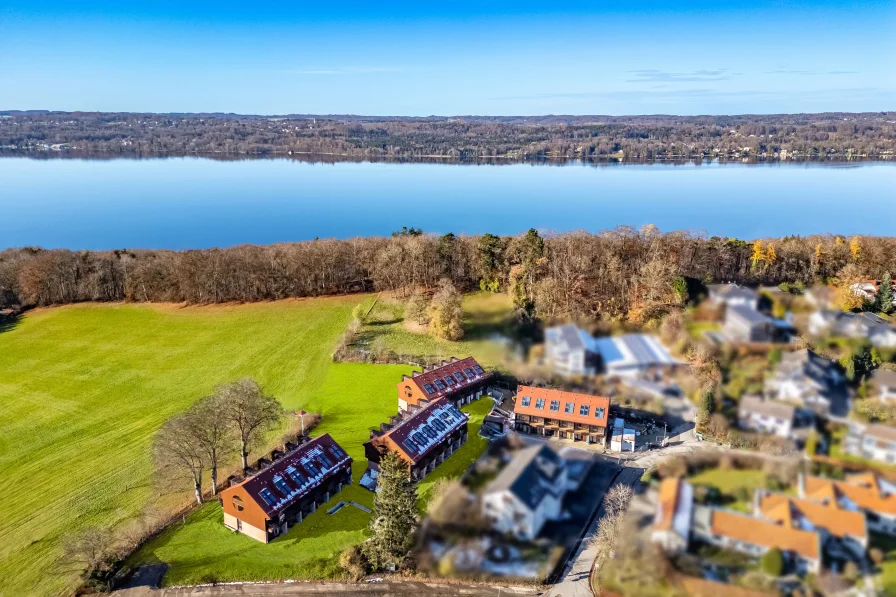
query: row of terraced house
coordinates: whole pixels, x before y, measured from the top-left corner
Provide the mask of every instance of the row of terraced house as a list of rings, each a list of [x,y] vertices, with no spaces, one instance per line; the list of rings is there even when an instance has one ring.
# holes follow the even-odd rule
[[[368,464],[359,484],[375,491],[380,462],[386,454],[393,452],[406,462],[412,479],[419,482],[467,442],[469,416],[459,410],[462,406],[480,398],[489,391],[493,375],[485,371],[473,357],[461,359],[453,358],[406,376],[398,383],[397,413],[370,433],[370,439],[362,445]],[[266,543],[283,534],[352,482],[352,458],[329,434],[312,439],[302,438],[296,443],[289,443],[262,460],[246,479],[232,479],[231,485],[219,494],[224,514],[224,524],[232,530]]]

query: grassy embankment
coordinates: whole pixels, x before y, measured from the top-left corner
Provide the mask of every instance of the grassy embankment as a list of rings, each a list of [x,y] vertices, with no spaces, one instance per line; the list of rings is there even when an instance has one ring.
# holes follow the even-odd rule
[[[160,504],[149,458],[150,437],[169,415],[179,412],[210,391],[216,384],[249,375],[256,378],[290,410],[302,408],[325,415],[317,433],[330,432],[355,458],[356,481],[364,467],[359,446],[371,428],[395,412],[394,383],[411,368],[402,366],[332,365],[329,354],[347,324],[354,306],[370,297],[340,297],[253,305],[179,308],[178,306],[80,305],[31,312],[14,326],[0,333],[0,479],[8,505],[6,516],[0,521],[0,571],[5,589],[16,595],[64,595],[76,582],[77,570],[58,562],[64,537],[87,527],[108,527],[127,521],[150,504]],[[283,539],[283,545],[260,551],[250,539],[227,535],[221,539],[217,504],[207,505],[189,518],[186,526],[166,533],[139,555],[149,561],[164,555],[173,566],[167,582],[190,582],[218,575],[224,578],[328,577],[336,571],[333,556],[344,547],[363,538],[368,516],[352,507],[332,517],[320,514]],[[482,450],[471,424],[471,443],[421,485],[421,495],[426,496],[437,478],[460,473]],[[353,486],[345,496],[370,504],[372,496]],[[162,505],[171,507],[186,498],[180,494],[163,496]],[[236,539],[247,539],[237,550],[222,554]],[[278,551],[284,567],[277,568]],[[473,405],[477,411],[488,402]]]

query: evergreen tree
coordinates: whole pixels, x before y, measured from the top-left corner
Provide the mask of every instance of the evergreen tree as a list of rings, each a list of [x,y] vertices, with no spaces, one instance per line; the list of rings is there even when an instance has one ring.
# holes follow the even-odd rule
[[[390,452],[380,460],[373,516],[370,523],[372,538],[364,544],[366,555],[373,569],[381,569],[391,564],[398,565],[404,560],[412,544],[413,536],[417,523],[416,496],[416,487],[410,478],[408,466],[395,452]]]
[[[885,272],[879,289],[877,295],[876,303],[877,310],[886,314],[891,314],[894,310],[894,299],[893,284],[891,279],[890,272]]]

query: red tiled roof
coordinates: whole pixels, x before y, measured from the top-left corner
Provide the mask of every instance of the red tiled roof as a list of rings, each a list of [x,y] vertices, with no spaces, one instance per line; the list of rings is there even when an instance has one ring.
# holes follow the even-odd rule
[[[429,400],[448,396],[457,391],[488,378],[492,375],[485,371],[472,356],[458,360],[450,360],[438,367],[424,372],[414,372],[411,377],[404,377],[402,383],[410,382],[416,385]],[[437,385],[436,379],[440,381],[444,386],[441,390]],[[462,379],[459,383],[455,376],[457,372]],[[453,383],[449,384],[444,380],[447,376]],[[426,385],[431,385],[432,392],[427,391]],[[483,372],[478,374],[477,369]]]
[[[245,490],[269,516],[273,516],[313,490],[335,474],[337,470],[347,463],[351,463],[351,459],[329,434],[324,434],[305,443],[253,476],[239,483]],[[266,489],[276,502],[270,505],[262,496],[262,492]],[[299,484],[289,472],[296,471],[303,483]]]
[[[575,423],[607,427],[610,403],[610,398],[544,388],[538,388],[520,385],[518,389],[514,406],[514,413],[540,417],[545,417]],[[559,401],[559,411],[551,411],[551,401]],[[580,415],[580,406],[588,406],[588,416]],[[573,403],[572,413],[566,413],[566,403]],[[539,398],[544,400],[543,409],[536,408]],[[603,408],[603,415],[595,418],[595,413],[599,408]],[[525,397],[530,398],[528,407],[522,404]]]

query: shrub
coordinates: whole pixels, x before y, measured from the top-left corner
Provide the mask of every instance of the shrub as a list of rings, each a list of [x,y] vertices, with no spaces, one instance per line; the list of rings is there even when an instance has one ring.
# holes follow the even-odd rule
[[[762,555],[760,562],[760,569],[768,575],[778,577],[783,573],[783,567],[784,565],[782,553],[779,548],[772,548]]]
[[[352,546],[345,549],[341,554],[339,560],[339,565],[348,575],[352,579],[357,581],[364,577],[367,573],[368,563],[364,554],[358,546]]]

